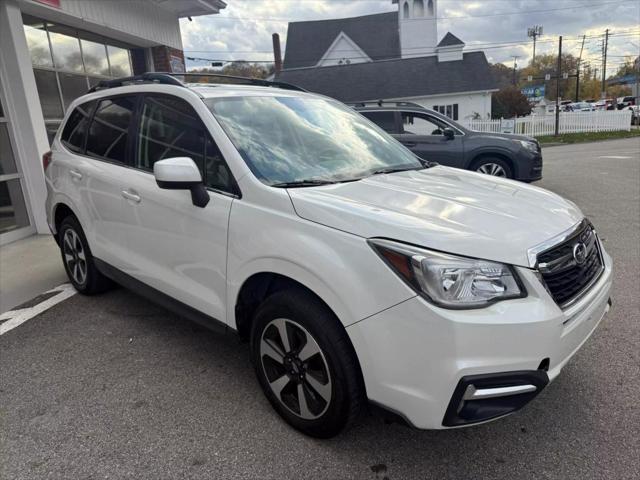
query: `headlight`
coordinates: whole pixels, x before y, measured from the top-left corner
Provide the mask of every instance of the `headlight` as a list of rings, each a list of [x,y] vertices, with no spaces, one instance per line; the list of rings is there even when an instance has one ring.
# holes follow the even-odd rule
[[[536,142],[527,140],[517,140],[524,148],[536,153],[539,151],[538,145]]]
[[[504,264],[478,259],[462,257],[428,250],[388,240],[372,239],[368,243],[396,273],[418,293],[434,304],[444,308],[459,309],[480,308],[501,300],[525,297],[526,292],[512,267]]]

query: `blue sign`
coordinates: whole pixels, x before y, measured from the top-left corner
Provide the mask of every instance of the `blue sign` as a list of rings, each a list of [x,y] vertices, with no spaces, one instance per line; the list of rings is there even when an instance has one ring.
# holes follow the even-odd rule
[[[521,92],[529,99],[542,99],[545,95],[545,84],[541,85],[522,87]]]

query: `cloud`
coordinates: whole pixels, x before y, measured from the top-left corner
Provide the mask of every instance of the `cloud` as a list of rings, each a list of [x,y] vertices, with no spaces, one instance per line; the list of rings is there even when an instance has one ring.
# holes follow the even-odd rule
[[[627,32],[640,30],[640,2],[633,0],[613,3],[609,0],[470,0],[439,0],[438,5],[438,31],[440,39],[449,30],[467,43],[467,50],[483,49],[490,61],[512,64],[512,56],[519,56],[519,65],[527,64],[532,54],[532,44],[527,37],[527,28],[537,24],[544,26],[544,36],[538,40],[536,53],[556,53],[558,35],[564,35],[563,51],[579,55],[582,34],[589,36],[585,42],[584,58],[595,64],[601,62],[601,36],[608,27],[612,33],[609,44],[612,68],[624,60],[625,55],[637,56],[640,52],[640,35],[630,36]],[[271,37],[272,33],[279,32],[285,50],[288,21],[318,20],[396,11],[398,7],[388,0],[227,0],[228,6],[220,14],[180,20],[185,56],[219,60],[250,60],[269,61],[273,59]],[[187,67],[206,66],[207,61],[187,61]]]

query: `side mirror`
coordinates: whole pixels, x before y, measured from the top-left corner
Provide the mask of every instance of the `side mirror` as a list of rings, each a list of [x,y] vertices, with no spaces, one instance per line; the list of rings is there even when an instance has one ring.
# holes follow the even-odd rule
[[[447,127],[442,130],[442,133],[447,140],[453,140],[455,136],[455,133],[453,129],[448,127]]]
[[[175,157],[158,161],[154,163],[154,176],[159,187],[163,189],[180,190],[190,190],[193,204],[198,207],[203,208],[207,205],[210,200],[208,193],[203,183],[201,173],[193,160],[188,157]]]

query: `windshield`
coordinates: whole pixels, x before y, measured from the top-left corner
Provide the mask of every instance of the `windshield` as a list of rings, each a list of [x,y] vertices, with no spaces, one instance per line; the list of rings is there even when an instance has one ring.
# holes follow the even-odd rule
[[[416,156],[379,128],[355,112],[337,102],[318,98],[283,96],[248,96],[242,97],[209,98],[204,101],[218,120],[253,173],[266,184],[277,186],[293,183],[332,182],[356,180],[372,174],[395,170],[423,168],[423,164]]]

